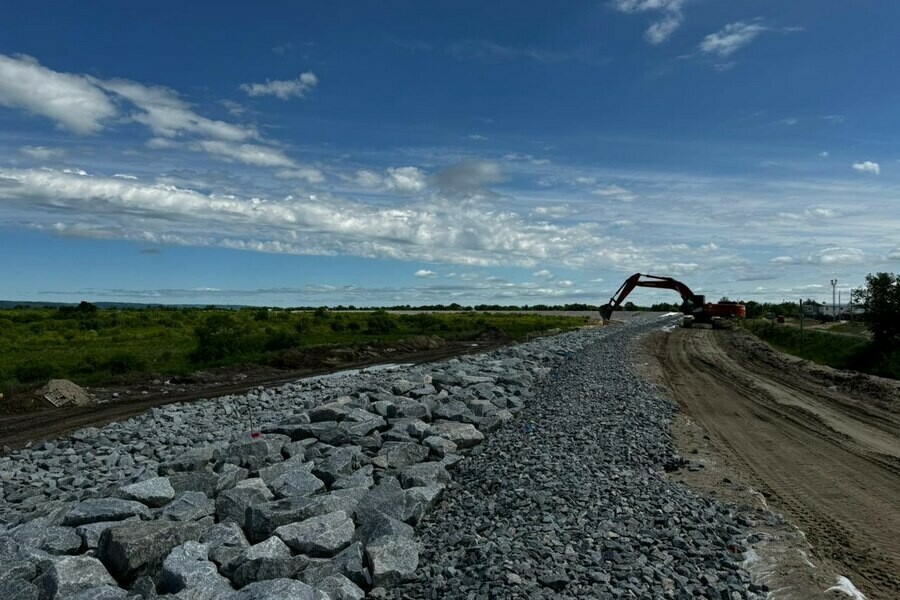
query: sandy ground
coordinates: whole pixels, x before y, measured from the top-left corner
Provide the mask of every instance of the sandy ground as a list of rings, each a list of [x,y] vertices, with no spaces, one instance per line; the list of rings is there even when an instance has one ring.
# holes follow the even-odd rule
[[[842,597],[840,592],[825,593],[840,574],[847,577],[871,600],[900,598],[900,415],[897,411],[900,385],[890,380],[832,370],[779,354],[743,331],[677,330],[650,337],[644,355],[646,374],[668,389],[683,411],[673,426],[673,433],[690,466],[677,476],[701,490],[739,505],[759,533],[760,542],[749,567],[774,591],[773,598],[792,599]],[[767,515],[766,507],[787,517],[788,524]]]

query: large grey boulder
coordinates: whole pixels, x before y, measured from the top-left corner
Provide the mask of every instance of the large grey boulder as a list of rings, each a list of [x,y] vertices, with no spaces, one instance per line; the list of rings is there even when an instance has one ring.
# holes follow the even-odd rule
[[[41,550],[53,555],[76,554],[82,545],[82,539],[73,527],[48,525],[41,519],[37,519],[19,526],[13,530],[11,537],[20,544]]]
[[[68,597],[84,590],[105,585],[116,586],[116,582],[101,562],[95,558],[87,556],[66,556],[53,559],[43,565],[44,571],[34,582],[41,589],[41,597],[51,600]]]
[[[308,566],[305,570],[301,572],[300,577],[304,582],[317,586],[322,581],[328,577],[335,575],[343,575],[360,587],[369,587],[372,582],[369,570],[365,563],[363,547],[360,542],[355,542],[329,560]]]
[[[288,474],[296,472],[311,472],[314,465],[312,461],[306,461],[302,455],[299,455],[258,470],[258,476],[269,486],[275,486],[279,480]]]
[[[183,453],[177,457],[160,464],[157,471],[160,475],[168,475],[173,473],[204,470],[214,458],[216,449],[211,446],[196,449]]]
[[[338,478],[331,486],[332,490],[355,488],[371,488],[374,484],[373,473],[375,468],[371,465],[367,465],[355,471],[351,474]]]
[[[362,600],[365,596],[365,592],[358,586],[343,575],[332,575],[325,578],[316,584],[316,587],[326,593],[330,600]]]
[[[97,553],[99,558],[113,576],[122,583],[129,583],[140,576],[156,573],[173,548],[186,542],[199,540],[201,533],[201,527],[193,522],[175,522],[158,520],[129,522],[107,529],[101,536]]]
[[[41,592],[39,588],[29,581],[19,578],[15,578],[4,581],[0,580],[0,598],[6,598],[20,600],[41,600]]]
[[[175,491],[167,477],[157,477],[125,486],[120,489],[120,494],[123,498],[140,502],[150,507],[160,507],[171,501],[175,496]]]
[[[210,497],[214,497],[220,484],[220,475],[210,471],[189,471],[170,474],[168,477],[170,484],[175,492],[176,496],[186,492],[200,492]]]
[[[440,462],[424,462],[403,468],[398,474],[399,481],[404,488],[432,485],[436,483],[446,484],[452,482],[452,477]]]
[[[367,543],[378,538],[389,535],[411,538],[412,540],[415,536],[415,531],[413,527],[399,520],[383,515],[368,518],[366,522],[356,529],[355,534],[355,538],[363,543]]]
[[[236,523],[229,522],[218,524],[206,531],[200,541],[207,546],[209,559],[220,566],[229,563],[240,555],[250,545],[242,529]]]
[[[455,443],[446,438],[430,435],[423,439],[422,444],[433,452],[437,457],[441,458],[448,454],[455,453],[458,449]]]
[[[300,581],[284,578],[278,578],[249,584],[230,598],[234,600],[329,600],[326,594]]]
[[[418,552],[415,541],[407,537],[387,535],[377,539],[366,546],[366,557],[374,584],[378,586],[396,584],[413,578],[418,564]]]
[[[215,507],[216,516],[219,522],[234,522],[243,528],[246,524],[246,511],[251,506],[265,503],[274,500],[274,496],[267,486],[258,478],[245,480],[235,488],[223,492],[216,498]]]
[[[214,514],[215,512],[215,503],[203,493],[193,492],[185,492],[166,506],[162,513],[162,518],[174,521],[195,521]]]
[[[355,470],[362,466],[362,449],[356,446],[336,448],[323,460],[317,463],[311,472],[328,485],[332,484],[339,478],[350,474]]]
[[[124,589],[110,585],[104,585],[87,589],[65,598],[68,600],[124,600],[129,597],[129,593]]]
[[[455,444],[458,448],[463,449],[473,447],[479,444],[484,440],[484,436],[474,425],[467,423],[459,423],[452,421],[438,421],[433,423],[428,432],[428,436],[438,436],[449,440]]]
[[[172,550],[163,563],[160,581],[160,588],[167,593],[177,593],[187,588],[201,587],[219,589],[223,592],[231,591],[231,587],[227,579],[220,575],[216,565],[208,559],[208,546],[197,542],[189,541]]]
[[[441,404],[433,412],[434,419],[440,419],[458,422],[470,422],[475,415],[473,413],[465,403],[459,400],[450,400]]]
[[[310,560],[303,556],[293,556],[290,550],[281,539],[273,536],[265,541],[245,549],[240,555],[223,568],[235,586],[242,587],[254,582],[268,579],[291,578],[308,566]]]
[[[233,464],[251,470],[262,468],[266,463],[280,460],[282,447],[292,440],[288,436],[272,433],[262,435],[258,438],[244,440],[233,444],[217,452],[217,456],[220,461]]]
[[[272,488],[277,498],[305,497],[310,496],[324,489],[326,484],[320,479],[311,473],[306,471],[293,471],[278,478]]]
[[[412,418],[416,418],[425,421],[431,421],[432,414],[427,405],[412,399],[406,398],[396,398],[396,400],[386,406],[386,416],[391,419]]]
[[[344,397],[335,401],[323,404],[310,410],[308,414],[310,422],[314,423],[326,421],[340,421],[344,420],[352,408],[348,403],[352,400],[348,397]]]
[[[377,455],[385,457],[389,468],[401,468],[418,463],[426,459],[429,453],[429,449],[415,442],[384,442]]]
[[[332,556],[350,544],[354,537],[355,527],[353,522],[344,511],[338,511],[333,513],[311,518],[301,522],[285,525],[276,529],[275,534],[287,544],[295,552],[314,557],[328,557]]]
[[[102,521],[117,521],[137,516],[143,519],[150,519],[152,515],[149,510],[144,504],[134,501],[115,498],[95,498],[81,501],[69,510],[63,520],[63,525],[73,526]]]
[[[246,514],[245,530],[251,542],[259,542],[271,536],[279,526],[338,511],[343,511],[350,515],[367,491],[365,488],[349,488],[304,498],[293,498],[248,506]]]
[[[83,541],[84,548],[88,550],[94,550],[98,548],[100,538],[103,532],[112,527],[120,525],[129,522],[140,521],[136,516],[122,521],[104,521],[93,523],[84,524],[77,527],[76,531]]]
[[[425,507],[421,500],[414,498],[406,492],[394,477],[385,477],[379,484],[372,488],[361,498],[356,507],[356,513],[357,521],[361,526],[373,520],[389,517],[410,524],[416,524],[423,514]]]

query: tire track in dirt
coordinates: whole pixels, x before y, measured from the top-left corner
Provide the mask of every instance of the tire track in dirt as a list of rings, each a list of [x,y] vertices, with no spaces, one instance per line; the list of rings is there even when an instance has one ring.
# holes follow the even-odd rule
[[[677,329],[670,334],[658,357],[664,370],[663,378],[684,411],[706,429],[714,445],[731,465],[765,494],[774,508],[786,514],[805,533],[820,559],[831,562],[838,571],[850,577],[872,600],[900,598],[900,455],[896,416],[860,410],[850,398],[835,399],[836,392],[797,378],[784,382],[785,375],[764,362],[756,362],[735,350],[738,332]]]

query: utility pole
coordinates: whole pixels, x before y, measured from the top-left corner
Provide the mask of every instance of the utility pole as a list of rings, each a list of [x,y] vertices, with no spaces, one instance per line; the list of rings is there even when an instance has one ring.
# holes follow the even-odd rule
[[[841,305],[842,307],[842,291],[838,291],[838,305]]]
[[[800,311],[799,319],[800,317],[800,356],[803,357],[803,333],[804,321],[803,300],[802,296],[799,303]]]
[[[832,286],[833,290],[832,314],[833,320],[835,320],[836,316],[836,287],[838,280],[833,278],[830,282]]]

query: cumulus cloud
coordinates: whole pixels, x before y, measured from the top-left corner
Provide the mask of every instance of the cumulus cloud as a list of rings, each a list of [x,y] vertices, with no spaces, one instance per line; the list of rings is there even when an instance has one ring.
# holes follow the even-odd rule
[[[599,196],[626,202],[630,202],[636,199],[636,195],[627,189],[618,185],[612,184],[613,185],[602,186],[595,189],[590,193]]]
[[[20,153],[35,159],[42,160],[47,160],[59,158],[66,156],[66,150],[62,148],[52,148],[41,146],[24,146],[18,149]]]
[[[410,166],[406,167],[388,168],[385,180],[388,189],[401,193],[417,193],[423,191],[426,186],[426,176],[421,170],[415,167]]]
[[[289,80],[268,80],[264,83],[246,83],[241,85],[240,88],[251,97],[266,96],[274,96],[282,100],[288,100],[293,97],[302,98],[318,84],[318,78],[313,72],[304,72],[298,78]]]
[[[43,66],[34,58],[24,55],[9,56],[0,54],[0,105],[11,108],[23,109],[33,114],[49,118],[60,126],[79,134],[95,134],[104,128],[106,122],[117,115],[117,109],[107,96],[88,77],[54,71]]]
[[[879,163],[874,162],[866,160],[866,161],[853,163],[852,168],[856,171],[861,173],[865,173],[879,175],[880,173],[880,167]]]
[[[389,167],[383,174],[370,170],[358,170],[351,180],[357,185],[366,189],[390,191],[402,194],[415,194],[423,191],[427,186],[427,178],[424,172],[415,167],[410,166],[406,167]]]
[[[478,160],[460,162],[436,173],[433,178],[435,185],[443,191],[461,193],[470,193],[483,190],[487,185],[502,182],[504,177],[501,167],[496,163]]]
[[[414,273],[414,276],[420,278],[433,278],[437,277],[437,273],[433,271],[424,269],[420,269]]]
[[[685,0],[613,0],[612,5],[618,11],[629,14],[650,12],[659,13],[659,18],[649,26],[645,33],[645,39],[650,43],[656,45],[663,43],[680,27],[683,21],[682,8]]]
[[[552,279],[554,276],[550,271],[546,269],[542,269],[531,274],[535,277],[548,279]]]
[[[767,31],[766,27],[758,23],[747,23],[739,21],[727,25],[717,32],[707,35],[700,44],[700,50],[707,54],[713,54],[725,59],[753,41],[760,34]]]

